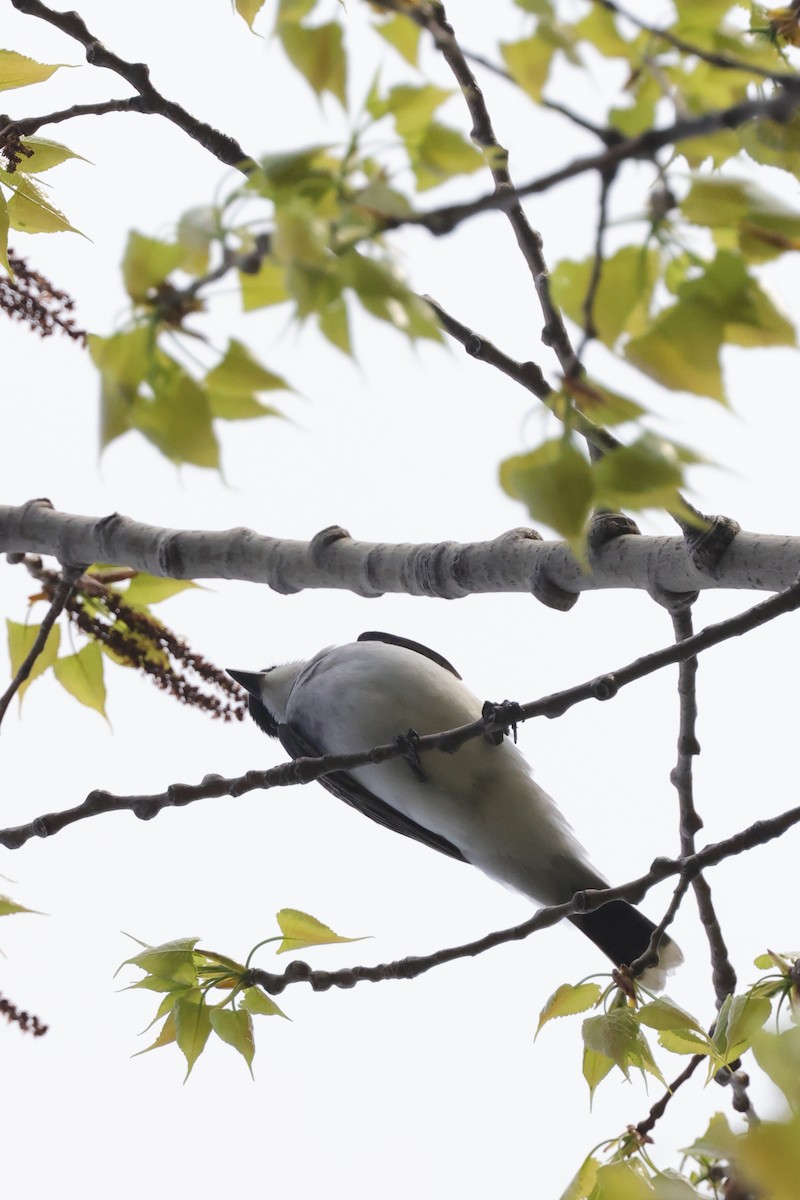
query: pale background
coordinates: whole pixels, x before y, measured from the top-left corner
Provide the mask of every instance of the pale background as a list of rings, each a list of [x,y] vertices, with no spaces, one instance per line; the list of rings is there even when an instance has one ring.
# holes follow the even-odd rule
[[[567,926],[401,983],[316,995],[297,985],[281,1001],[294,1022],[259,1021],[254,1083],[231,1050],[211,1044],[184,1087],[184,1061],[174,1046],[131,1061],[155,1006],[150,994],[116,992],[137,973],[112,974],[133,949],[121,929],[152,943],[196,933],[207,946],[240,957],[273,930],[276,910],[297,906],[366,943],[302,954],[326,969],[429,952],[526,919],[531,905],[467,868],[378,828],[313,786],[195,804],[143,824],[127,813],[90,820],[0,860],[15,899],[48,914],[2,921],[2,992],[52,1025],[40,1040],[0,1028],[5,1093],[3,1191],[17,1200],[219,1194],[221,1189],[305,1197],[557,1196],[590,1147],[641,1119],[662,1089],[612,1077],[599,1089],[591,1116],[580,1068],[579,1019],[552,1024],[533,1045],[538,1010],[558,984],[606,968],[605,960]],[[62,338],[40,344],[25,328],[2,324],[4,504],[48,495],[59,509],[100,515],[117,510],[156,524],[210,529],[246,525],[268,534],[306,539],[332,522],[369,541],[480,540],[525,522],[526,513],[498,489],[496,464],[542,433],[529,396],[459,351],[423,344],[415,350],[369,317],[355,319],[356,367],[309,330],[292,328],[283,309],[240,318],[224,283],[208,330],[219,348],[233,331],[304,395],[282,401],[291,419],[223,428],[224,475],[171,467],[135,434],[117,443],[97,462],[97,380],[86,355]],[[286,598],[248,584],[215,584],[162,605],[159,614],[217,664],[251,668],[307,654],[376,626],[431,644],[452,660],[480,698],[528,700],[615,667],[672,639],[669,618],[642,593],[588,594],[565,616],[521,595],[445,601],[314,592]],[[131,673],[110,675],[109,726],[45,678],[8,714],[2,729],[4,826],[77,803],[95,786],[126,793],[274,764],[282,755],[254,726],[224,726],[176,706]],[[125,311],[118,266],[128,228],[164,236],[183,209],[210,201],[225,169],[174,127],[155,117],[120,114],[42,130],[93,161],[64,164],[49,176],[56,202],[89,238],[12,236],[12,245],[77,298],[79,321],[106,334]],[[123,57],[148,61],[156,87],[258,153],[342,138],[347,126],[334,102],[319,105],[273,43],[253,37],[222,0],[81,1],[87,25]],[[642,873],[655,855],[677,853],[677,803],[667,778],[676,752],[675,670],[627,688],[612,704],[579,706],[559,721],[522,728],[521,743],[600,868],[616,883]],[[796,803],[796,625],[788,618],[703,657],[697,799],[711,841]],[[694,498],[703,509],[728,513],[752,531],[798,533],[796,359],[789,352],[733,353],[725,364],[736,416],[702,399],[647,394],[667,433],[700,448],[728,469],[696,472]],[[554,367],[538,341],[542,322],[531,284],[502,217],[486,215],[446,241],[413,232],[399,238],[411,282],[514,355]],[[794,833],[714,871],[710,881],[742,984],[753,980],[755,954],[797,946]],[[544,118],[501,81],[485,76],[486,99],[520,181],[592,146],[558,118]],[[596,182],[590,178],[528,205],[550,260],[589,252]],[[85,66],[3,100],[15,116],[129,93],[117,77]],[[665,1167],[731,1097],[695,1079],[656,1130],[655,1158]],[[706,1023],[714,1016],[706,949],[689,896],[675,926],[687,960],[670,993]],[[80,47],[2,3],[2,44],[45,61],[82,62]],[[354,94],[363,95],[376,65],[361,4],[346,13],[355,48]],[[3,614],[22,621],[32,584],[19,568],[0,573]],[[448,9],[465,46],[488,51],[477,7],[462,0]],[[652,173],[630,166],[616,203],[618,214],[642,211]],[[698,626],[738,610],[759,597],[706,593],[697,606]],[[598,117],[602,89],[571,85],[570,103]],[[771,272],[773,293],[786,308],[797,291],[788,270]],[[638,377],[598,357],[605,381],[631,390]],[[430,204],[486,189],[479,175],[460,189],[433,192]],[[643,907],[658,920],[671,891],[653,891]],[[387,47],[384,79],[410,74]],[[754,1088],[762,1113],[778,1111],[771,1092]],[[512,12],[502,33],[518,38],[526,27]],[[458,98],[443,117],[468,129]],[[667,519],[648,517],[646,531],[673,532]],[[660,1056],[669,1079],[685,1061]]]

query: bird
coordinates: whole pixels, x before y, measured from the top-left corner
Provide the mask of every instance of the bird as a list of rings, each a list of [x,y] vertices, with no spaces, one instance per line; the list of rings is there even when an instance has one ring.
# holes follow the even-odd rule
[[[324,775],[319,780],[327,790],[378,823],[457,860],[472,864],[491,878],[543,905],[568,903],[577,892],[610,886],[592,864],[553,800],[534,780],[530,764],[510,737],[477,737],[463,743],[454,754],[433,750],[422,755],[414,754],[414,738],[456,728],[481,718],[483,706],[447,659],[422,644],[391,633],[368,631],[349,644],[325,648],[307,661],[296,661],[255,672],[229,669],[227,673],[249,692],[249,713],[264,733],[278,739],[292,758],[347,754],[394,742],[406,752],[386,761]],[[618,899],[568,919],[618,966],[631,964],[647,947],[655,925],[631,903]],[[668,935],[661,936],[657,963],[644,971],[638,980],[649,990],[662,990],[668,973],[682,961],[681,951]]]

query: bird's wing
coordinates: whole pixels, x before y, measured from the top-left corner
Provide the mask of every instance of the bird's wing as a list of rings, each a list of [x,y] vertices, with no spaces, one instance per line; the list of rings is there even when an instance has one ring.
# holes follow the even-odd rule
[[[415,641],[385,632],[369,631],[359,635],[357,642],[376,641],[397,646],[419,654],[429,659],[454,675],[460,681],[462,677],[449,661],[435,651]]]
[[[459,849],[446,839],[420,825],[376,796],[346,772],[338,771],[320,777],[319,782],[333,795],[385,827],[395,832],[414,839],[429,847],[461,861],[467,861]],[[280,724],[277,730],[279,741],[294,760],[301,757],[320,757],[320,752],[286,724]],[[391,639],[397,643],[402,639]]]

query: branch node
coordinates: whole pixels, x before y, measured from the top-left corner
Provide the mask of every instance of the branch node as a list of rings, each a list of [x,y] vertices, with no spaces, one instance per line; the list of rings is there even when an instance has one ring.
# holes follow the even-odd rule
[[[617,694],[619,686],[615,677],[611,672],[594,680],[589,685],[590,693],[594,699],[601,701],[605,701],[613,698]]]
[[[537,562],[529,578],[529,587],[532,594],[537,600],[546,606],[557,611],[567,612],[574,606],[579,597],[579,593],[567,591],[556,584],[542,563]]]
[[[686,532],[686,541],[693,563],[697,569],[716,578],[723,557],[741,528],[740,524],[732,518],[720,515],[704,518],[709,523],[705,529],[691,529]]]
[[[311,540],[309,547],[309,557],[315,568],[324,565],[328,550],[339,540],[351,540],[351,534],[345,529],[336,525],[332,525],[318,532]]]
[[[602,510],[598,510],[593,514],[588,531],[588,548],[590,557],[600,553],[607,544],[621,536],[640,535],[640,530],[635,521],[621,512]]]

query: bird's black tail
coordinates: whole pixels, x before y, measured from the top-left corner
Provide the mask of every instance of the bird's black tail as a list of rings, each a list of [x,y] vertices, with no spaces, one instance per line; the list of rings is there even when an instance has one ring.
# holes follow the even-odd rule
[[[617,965],[631,963],[646,950],[655,925],[633,906],[623,900],[614,900],[593,911],[569,918],[577,928],[583,933]],[[666,973],[683,961],[681,951],[671,938],[664,934],[660,943],[658,964],[643,972],[642,981],[645,986],[658,990],[664,986]]]

